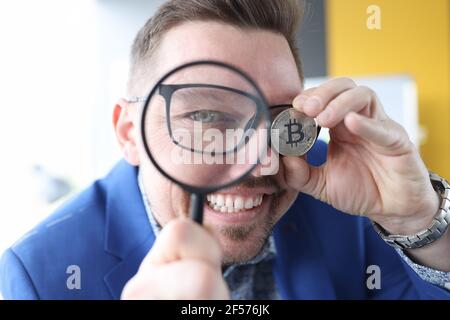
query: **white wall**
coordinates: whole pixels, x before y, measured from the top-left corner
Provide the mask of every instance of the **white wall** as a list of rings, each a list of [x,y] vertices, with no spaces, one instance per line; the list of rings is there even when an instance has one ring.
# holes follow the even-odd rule
[[[0,169],[0,252],[50,212],[55,205],[48,205],[39,200],[37,183],[30,170],[35,163],[43,165],[50,171],[69,180],[79,190],[94,179],[105,174],[120,156],[116,146],[111,124],[111,115],[114,102],[122,95],[126,80],[128,51],[135,34],[162,1],[141,0],[1,0],[0,5]]]
[[[106,120],[110,125],[113,106],[119,97],[124,96],[128,69],[129,50],[136,33],[164,0],[134,0],[130,1],[118,0],[97,0],[95,8],[96,23],[95,28],[97,34],[98,56],[99,61],[98,66],[99,84],[97,102],[103,108],[97,108],[94,117],[96,122]],[[101,176],[111,168],[119,156],[117,146],[112,130],[107,126],[106,130],[99,131],[94,125],[92,135],[95,140],[93,145],[96,149],[92,150],[95,176]]]

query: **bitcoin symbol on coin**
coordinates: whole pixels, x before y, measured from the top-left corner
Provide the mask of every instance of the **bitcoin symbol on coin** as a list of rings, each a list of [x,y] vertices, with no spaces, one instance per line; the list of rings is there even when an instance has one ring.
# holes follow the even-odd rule
[[[297,119],[291,119],[293,118],[289,119],[289,123],[285,124],[286,129],[287,127],[288,133],[288,140],[289,141],[285,142],[291,146],[291,148],[297,147],[298,144],[303,141],[304,137],[303,128],[302,129],[302,124],[297,122]],[[295,132],[293,128],[293,127],[295,126]],[[294,137],[296,138],[294,141]]]
[[[318,136],[320,130],[315,119],[309,117],[293,108],[289,108],[278,114],[272,123],[271,130],[272,147],[279,153],[286,156],[301,156],[308,152],[314,144]]]

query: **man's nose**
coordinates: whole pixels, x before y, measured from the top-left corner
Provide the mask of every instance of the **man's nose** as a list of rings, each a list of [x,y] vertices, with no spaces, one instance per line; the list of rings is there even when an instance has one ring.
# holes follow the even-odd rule
[[[277,175],[279,168],[279,154],[276,152],[271,149],[273,148],[268,148],[264,155],[263,154],[258,163],[258,164],[252,172],[252,176],[257,177],[273,175]]]

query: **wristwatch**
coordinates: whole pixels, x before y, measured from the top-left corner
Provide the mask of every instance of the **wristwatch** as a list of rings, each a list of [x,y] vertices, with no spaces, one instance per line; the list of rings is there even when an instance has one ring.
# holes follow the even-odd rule
[[[404,249],[413,249],[422,247],[430,244],[436,241],[445,233],[449,226],[450,222],[450,185],[446,180],[434,173],[430,172],[430,179],[434,190],[438,192],[441,200],[439,209],[430,226],[414,235],[391,235],[376,222],[372,221],[375,230],[384,241],[389,245],[395,248]]]

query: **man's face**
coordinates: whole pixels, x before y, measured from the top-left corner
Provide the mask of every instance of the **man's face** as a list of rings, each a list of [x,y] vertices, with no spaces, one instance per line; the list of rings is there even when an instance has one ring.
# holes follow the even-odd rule
[[[270,105],[289,104],[302,89],[296,65],[288,44],[283,36],[268,31],[246,30],[215,22],[190,22],[174,27],[165,34],[156,55],[155,69],[148,71],[159,76],[179,65],[194,60],[217,60],[234,65],[246,72],[258,85],[264,94]],[[269,173],[265,170],[256,169],[252,176],[238,186],[223,190],[209,196],[204,210],[204,223],[218,238],[224,252],[224,264],[249,260],[258,253],[268,236],[272,227],[288,209],[298,194],[287,187],[285,181],[281,162],[278,171]],[[143,177],[145,189],[153,214],[160,224],[164,226],[170,219],[188,215],[189,195],[177,186],[163,177],[152,165],[142,147],[138,147],[138,154],[141,173]],[[213,209],[219,204],[234,207],[244,206],[244,210],[228,212]],[[140,125],[137,111],[134,122],[136,128]],[[191,170],[197,170],[201,174],[202,164]],[[140,130],[134,130],[135,134]]]

